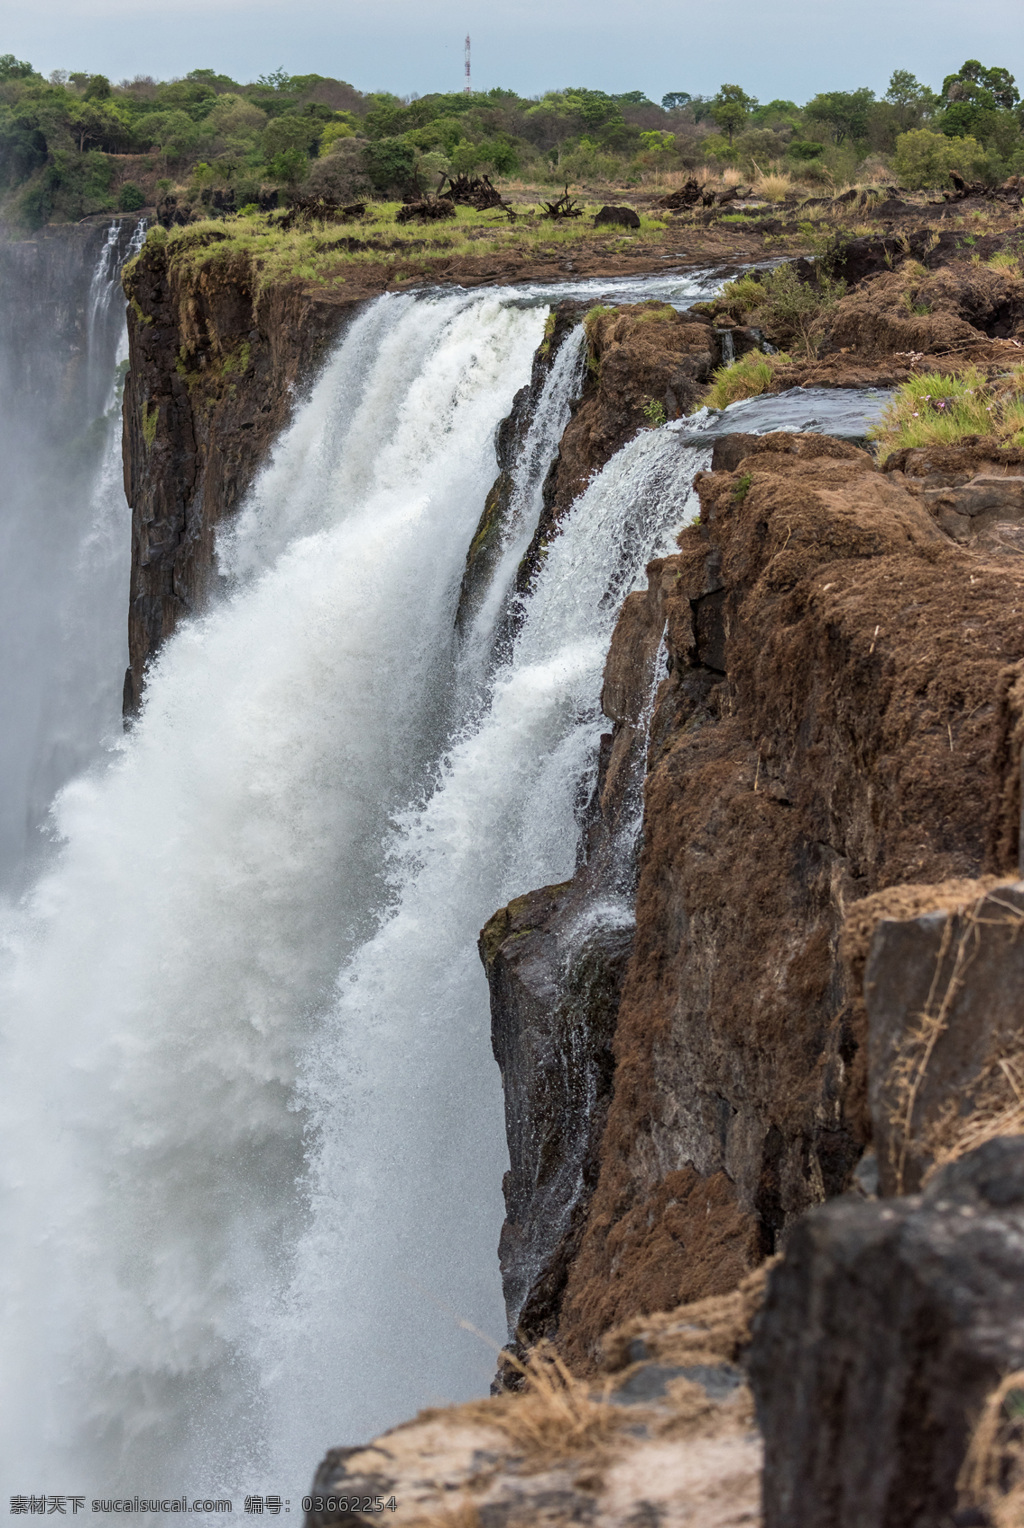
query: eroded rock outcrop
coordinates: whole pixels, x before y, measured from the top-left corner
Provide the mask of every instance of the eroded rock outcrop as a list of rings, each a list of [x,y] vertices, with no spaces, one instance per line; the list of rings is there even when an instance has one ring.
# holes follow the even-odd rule
[[[1005,1374],[1024,1365],[1024,1137],[993,1140],[937,1175],[924,1194],[872,1204],[849,1199],[811,1211],[794,1229],[785,1258],[772,1272],[748,1361],[765,1439],[764,1528],[943,1528],[952,1523],[983,1525],[991,1521],[984,1511],[964,1502],[958,1483],[975,1424]]]
[[[609,676],[628,674],[639,619],[648,649],[665,634],[669,669],[652,716],[635,947],[627,970],[616,1030],[614,1091],[600,1154],[599,1182],[558,1316],[562,1339],[579,1361],[595,1353],[601,1333],[626,1316],[727,1289],[764,1255],[808,1206],[843,1190],[871,1134],[863,1024],[838,952],[848,908],[877,890],[905,882],[934,883],[996,869],[1005,723],[999,700],[1003,670],[1024,655],[1024,564],[1012,553],[991,554],[954,541],[900,472],[881,472],[867,452],[828,439],[785,435],[756,439],[730,472],[708,473],[700,483],[702,522],[681,535],[679,554],[651,565],[649,590],[628,601],[609,659]]]
[[[1024,280],[1018,272],[961,262],[930,272],[911,261],[900,270],[878,274],[841,299],[828,329],[831,348],[853,350],[862,359],[880,359],[896,353],[939,354],[955,353],[960,361],[985,356],[992,349],[983,342],[1019,338],[1024,334]]]

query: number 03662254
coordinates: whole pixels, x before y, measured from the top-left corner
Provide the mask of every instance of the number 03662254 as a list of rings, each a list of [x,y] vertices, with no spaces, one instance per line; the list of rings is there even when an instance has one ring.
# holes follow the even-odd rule
[[[397,1511],[397,1502],[394,1496],[386,1500],[378,1497],[371,1497],[320,1496],[304,1496],[302,1503],[303,1510],[307,1512],[335,1514],[343,1512],[365,1514]]]

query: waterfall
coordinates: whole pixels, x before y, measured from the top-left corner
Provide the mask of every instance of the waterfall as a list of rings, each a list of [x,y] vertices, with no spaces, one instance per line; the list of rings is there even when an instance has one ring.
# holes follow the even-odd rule
[[[0,245],[0,444],[4,459],[4,489],[0,525],[0,763],[0,893],[18,891],[46,847],[40,831],[56,790],[101,754],[103,741],[120,729],[120,687],[116,670],[124,665],[131,521],[120,478],[120,371],[128,348],[119,270],[143,231],[134,221],[122,219],[88,233],[91,267],[67,270],[69,235],[60,229],[32,244]]]
[[[467,641],[453,627],[465,555],[494,473],[493,433],[529,374],[548,310],[528,294],[495,292],[381,297],[356,319],[219,549],[229,591],[204,617],[182,626],[152,666],[143,714],[107,766],[67,783],[53,807],[60,852],[2,926],[2,1092],[3,1377],[1,1490],[73,1489],[87,1494],[278,1491],[296,1504],[326,1446],[363,1440],[426,1403],[485,1393],[494,1355],[467,1327],[505,1338],[496,1254],[505,1158],[499,1079],[489,1050],[488,994],[474,945],[481,923],[509,897],[571,874],[599,733],[601,671],[619,605],[682,518],[693,473],[709,451],[668,428],[643,432],[611,461],[576,503],[534,581],[512,651],[493,645],[579,374],[577,340],[555,360],[519,461],[505,545]]]

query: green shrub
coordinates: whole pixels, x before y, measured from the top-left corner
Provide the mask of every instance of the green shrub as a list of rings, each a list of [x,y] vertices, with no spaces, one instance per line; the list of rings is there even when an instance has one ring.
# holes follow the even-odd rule
[[[364,156],[365,169],[371,184],[375,190],[385,194],[391,191],[403,192],[410,183],[415,170],[416,151],[403,137],[383,137],[366,145]]]
[[[764,280],[765,297],[757,310],[757,318],[766,335],[775,342],[797,341],[805,354],[813,354],[816,348],[816,331],[825,315],[833,308],[845,291],[845,283],[831,278],[822,272],[818,273],[816,284],[801,281],[792,265],[783,265],[770,273]]]
[[[815,346],[815,332],[822,318],[833,307],[845,290],[845,283],[831,279],[827,273],[828,259],[822,256],[815,284],[801,281],[792,265],[782,265],[758,279],[754,274],[740,277],[728,283],[709,307],[713,315],[727,314],[738,322],[755,322],[773,342],[788,343],[796,339],[804,353],[811,353]]]
[[[126,212],[134,212],[142,209],[146,203],[145,195],[135,183],[128,181],[123,184],[118,195],[118,205],[120,210]]]
[[[786,151],[789,156],[800,162],[809,162],[820,158],[824,152],[825,145],[819,142],[808,140],[793,139],[789,144]]]
[[[717,297],[708,306],[714,316],[726,314],[738,322],[742,321],[765,301],[766,287],[757,275],[744,275],[726,283]]]
[[[984,165],[984,151],[973,137],[951,138],[924,128],[919,128],[900,135],[897,139],[892,165],[900,184],[912,190],[932,189],[948,184],[950,171],[954,170],[969,179],[981,173]]]
[[[665,424],[667,420],[667,414],[664,405],[661,401],[653,399],[644,405],[641,411],[651,427],[656,428]]]
[[[734,503],[738,505],[743,503],[752,485],[752,475],[749,471],[741,474],[737,480],[733,490],[732,497]]]

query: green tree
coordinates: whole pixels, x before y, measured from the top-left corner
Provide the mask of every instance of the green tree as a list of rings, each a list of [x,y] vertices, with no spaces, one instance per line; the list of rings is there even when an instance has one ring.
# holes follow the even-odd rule
[[[865,87],[852,92],[833,92],[819,93],[804,107],[804,115],[809,121],[821,123],[829,131],[834,143],[838,145],[847,140],[861,139],[866,135],[870,108],[874,99],[874,92]]]
[[[988,106],[1010,110],[1020,102],[1020,95],[1015,85],[1014,77],[1003,67],[985,67],[977,60],[967,60],[956,74],[945,77],[942,88],[942,96],[947,102],[964,101],[977,101]]]
[[[258,76],[257,84],[276,91],[287,91],[291,84],[291,77],[282,66],[270,73]]]
[[[977,60],[967,60],[956,74],[948,76],[943,81],[942,97],[945,107],[940,123],[943,133],[952,138],[972,136],[986,144],[997,137],[1005,148],[1015,133],[1011,132],[1010,123],[1017,124],[1012,114],[1020,99],[1013,76],[1003,67],[985,67]]]
[[[758,105],[756,98],[748,95],[740,86],[733,84],[723,84],[711,104],[711,116],[721,130],[725,132],[731,146],[735,132],[743,129],[750,111]]]
[[[277,153],[269,160],[267,168],[271,179],[293,186],[298,184],[305,178],[309,167],[309,158],[302,149],[290,148]]]
[[[19,110],[0,103],[0,184],[16,186],[43,166],[47,158],[47,143],[45,135],[40,129],[38,115],[30,110]]]
[[[373,187],[380,192],[404,191],[412,181],[415,169],[416,151],[402,136],[373,140],[367,145],[365,159],[367,173]]]
[[[202,129],[187,113],[180,110],[150,112],[140,119],[135,130],[135,144],[140,150],[153,149],[163,154],[167,160],[177,162],[185,159],[199,148],[203,138]]]
[[[13,54],[0,55],[0,82],[17,79],[31,79],[35,74],[33,67],[29,62],[17,60]]]
[[[691,94],[687,92],[669,92],[662,97],[661,104],[664,109],[671,110],[683,107],[690,103],[693,98]]]
[[[800,111],[796,103],[783,99],[775,99],[754,109],[751,114],[754,124],[759,127],[767,127],[777,123],[794,126],[799,125]]]
[[[893,70],[884,100],[893,110],[894,120],[902,133],[919,126],[921,122],[936,106],[937,98],[930,88],[921,84],[909,70]]]
[[[268,160],[279,154],[297,151],[308,154],[314,151],[319,142],[322,126],[315,118],[288,114],[272,119],[262,133],[261,144],[263,152]]]

